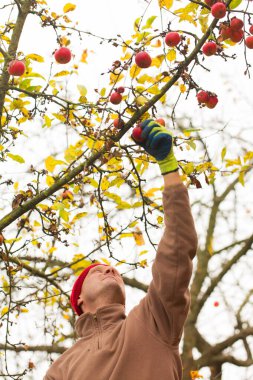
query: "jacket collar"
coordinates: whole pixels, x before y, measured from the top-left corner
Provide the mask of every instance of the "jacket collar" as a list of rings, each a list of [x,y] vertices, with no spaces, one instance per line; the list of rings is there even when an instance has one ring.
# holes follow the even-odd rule
[[[113,324],[118,323],[122,321],[126,318],[124,305],[118,303],[114,304],[107,305],[97,309],[95,314],[89,313],[91,312],[84,313],[79,317],[75,323],[75,330],[79,338],[80,337],[88,337],[94,334],[98,326],[102,330],[106,329]]]

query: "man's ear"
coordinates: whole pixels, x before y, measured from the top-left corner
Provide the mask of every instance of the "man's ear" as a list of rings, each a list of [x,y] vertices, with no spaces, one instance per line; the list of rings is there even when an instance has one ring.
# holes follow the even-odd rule
[[[79,295],[77,302],[77,304],[80,308],[80,306],[83,302],[83,301],[80,297]]]

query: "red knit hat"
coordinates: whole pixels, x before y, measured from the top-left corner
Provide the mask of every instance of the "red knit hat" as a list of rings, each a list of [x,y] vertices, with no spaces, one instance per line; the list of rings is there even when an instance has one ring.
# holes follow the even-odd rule
[[[75,282],[73,286],[70,298],[71,305],[74,311],[80,316],[83,312],[80,307],[79,307],[77,302],[81,291],[84,280],[89,272],[91,268],[96,267],[94,266],[100,265],[107,266],[107,264],[95,263],[85,268],[78,277]]]

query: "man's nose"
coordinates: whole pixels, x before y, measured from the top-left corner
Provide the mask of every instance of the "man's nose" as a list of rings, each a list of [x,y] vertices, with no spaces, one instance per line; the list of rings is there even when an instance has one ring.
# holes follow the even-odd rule
[[[115,274],[115,271],[113,267],[109,266],[107,267],[106,268],[105,274],[106,273],[111,273]]]

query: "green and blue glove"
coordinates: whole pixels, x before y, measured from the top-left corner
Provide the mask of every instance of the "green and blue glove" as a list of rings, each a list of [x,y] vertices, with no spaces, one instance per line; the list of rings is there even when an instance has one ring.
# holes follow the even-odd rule
[[[162,125],[151,119],[148,119],[143,122],[139,124],[142,130],[141,137],[142,141],[136,141],[132,135],[131,137],[136,143],[138,145],[144,148],[147,153],[154,157],[159,165],[162,175],[172,172],[178,171],[178,163],[174,155],[173,150],[173,134],[164,127]]]

